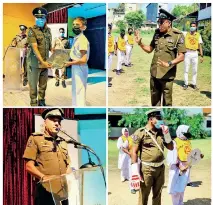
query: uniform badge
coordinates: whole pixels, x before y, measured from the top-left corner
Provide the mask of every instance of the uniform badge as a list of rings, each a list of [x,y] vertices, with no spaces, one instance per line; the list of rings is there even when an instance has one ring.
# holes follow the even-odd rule
[[[41,10],[38,10],[38,13],[41,14]]]
[[[184,37],[180,38],[179,43],[182,44],[184,43],[184,38],[182,38]]]
[[[30,139],[27,144],[27,147],[31,147],[33,144],[32,140]]]
[[[138,138],[138,136],[137,135],[133,135],[132,138],[135,142]]]

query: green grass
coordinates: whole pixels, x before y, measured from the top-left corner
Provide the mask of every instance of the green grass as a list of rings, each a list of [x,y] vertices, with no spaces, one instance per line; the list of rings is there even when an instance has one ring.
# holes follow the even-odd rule
[[[208,160],[211,159],[211,138],[206,138],[208,139],[191,140],[192,146],[193,149],[198,148],[199,148],[204,155],[204,160]],[[118,151],[116,143],[117,143],[117,140],[108,140],[108,154],[109,166],[112,167],[116,167],[117,165],[118,155]],[[166,150],[165,152],[165,157],[166,155]]]
[[[109,89],[109,106],[127,106],[131,105],[140,106],[151,106],[150,87],[150,67],[152,60],[154,51],[150,54],[145,53],[138,45],[134,45],[131,61],[134,65],[130,68],[123,67],[125,73],[124,73],[118,77],[110,70],[108,75],[113,77],[112,83],[113,85],[113,89]],[[177,74],[173,86],[173,106],[211,106],[211,58],[205,55],[203,64],[199,63],[198,68],[197,86],[199,87],[199,91],[194,91],[190,86],[187,91],[182,88],[184,77],[184,66],[183,62],[177,65]],[[141,34],[142,41],[145,45],[149,45],[152,39],[153,35],[151,34]],[[112,70],[116,68],[117,61],[117,57],[114,55],[113,60]],[[192,70],[190,67],[189,74],[189,83],[191,83],[192,75]],[[118,33],[112,33],[113,36],[118,36]],[[141,87],[146,88],[143,92]],[[144,94],[137,94],[142,92]]]

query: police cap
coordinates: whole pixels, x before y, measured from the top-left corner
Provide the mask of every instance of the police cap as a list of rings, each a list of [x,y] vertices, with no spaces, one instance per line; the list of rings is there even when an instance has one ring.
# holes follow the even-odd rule
[[[41,7],[38,7],[34,9],[33,12],[32,12],[35,17],[46,17],[48,13],[47,14],[47,10]]]
[[[63,109],[59,108],[47,108],[49,109],[45,109],[42,114],[42,118],[45,119],[47,119],[49,117],[57,117],[61,119],[62,121],[64,118],[64,113]]]
[[[163,113],[161,109],[152,109],[148,111],[147,110],[146,114],[148,118],[153,117],[162,117],[163,115]]]
[[[159,16],[156,18],[163,19],[167,19],[171,21],[175,20],[177,18],[165,10],[164,9],[160,9],[159,12]]]
[[[19,28],[22,30],[26,30],[28,27],[22,24],[23,25],[19,25]]]

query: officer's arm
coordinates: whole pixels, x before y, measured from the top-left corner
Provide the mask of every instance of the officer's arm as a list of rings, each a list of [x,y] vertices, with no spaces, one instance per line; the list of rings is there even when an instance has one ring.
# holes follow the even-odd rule
[[[45,62],[42,57],[38,49],[38,47],[37,43],[31,43],[34,53],[35,54],[37,58],[41,63],[42,64]]]
[[[17,45],[17,41],[15,37],[12,41],[11,45],[9,46],[16,47]]]
[[[136,163],[138,158],[138,152],[139,146],[138,145],[134,145],[132,149],[131,155],[131,159],[132,163]]]
[[[171,61],[173,66],[174,65],[175,65],[183,61],[184,61],[184,53],[178,53],[178,55],[175,59]]]
[[[154,49],[152,46],[148,45],[148,46],[143,44],[142,41],[140,41],[139,46],[147,53],[151,53]]]
[[[36,167],[35,165],[35,161],[31,160],[29,160],[28,162],[27,160],[26,167],[26,171],[32,175],[40,180],[43,176],[44,178],[44,174],[39,171]]]

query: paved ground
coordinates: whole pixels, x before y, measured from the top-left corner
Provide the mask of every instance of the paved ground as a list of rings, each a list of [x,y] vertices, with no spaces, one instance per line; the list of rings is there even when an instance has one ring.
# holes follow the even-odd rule
[[[94,69],[90,69],[89,72],[88,80],[87,93],[86,100],[87,106],[105,106],[106,104],[106,71]],[[60,85],[59,87],[55,87],[55,78],[49,78],[48,81],[47,89],[46,94],[46,102],[47,106],[72,106],[72,102],[71,91],[72,80],[71,78],[66,80],[67,87],[65,88],[64,88]],[[17,91],[7,90],[5,88],[3,96],[4,98],[4,103],[3,101],[4,106],[30,106],[29,89],[27,85],[26,87],[22,87],[21,90]]]

